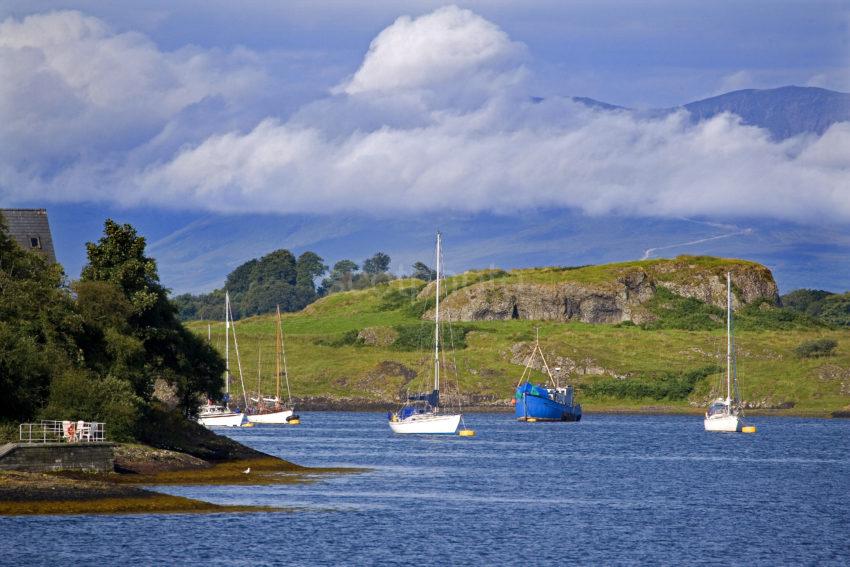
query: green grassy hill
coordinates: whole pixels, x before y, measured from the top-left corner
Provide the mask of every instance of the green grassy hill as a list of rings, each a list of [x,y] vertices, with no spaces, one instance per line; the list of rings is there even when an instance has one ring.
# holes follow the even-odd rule
[[[514,319],[507,320],[455,322],[443,327],[444,338],[456,348],[447,350],[449,396],[459,387],[464,404],[504,406],[509,402],[538,327],[542,349],[562,382],[576,384],[585,410],[628,410],[701,411],[719,381],[725,358],[723,309],[661,288],[644,306],[654,314],[650,322],[640,326],[632,323],[610,324]],[[284,316],[287,361],[294,397],[316,403],[338,400],[352,406],[393,407],[405,391],[427,390],[433,363],[433,322],[422,318],[433,306],[433,294],[422,281],[405,279],[365,290],[331,294],[297,313]],[[736,338],[742,397],[756,409],[781,413],[824,415],[849,408],[850,400],[850,330],[827,327],[804,315],[773,307],[767,302],[755,302],[738,309]],[[624,268],[647,268],[669,279],[678,278],[673,261],[655,261],[573,269],[553,268],[507,272],[496,270],[471,272],[447,279],[446,286],[451,292],[485,281],[504,282],[525,281],[555,283],[578,280],[601,283],[621,275]],[[274,387],[274,316],[260,316],[236,322],[243,375],[248,391],[256,391],[259,379],[266,394]],[[839,342],[834,356],[802,360],[793,351],[801,342],[827,337]],[[211,323],[212,344],[224,351],[224,330],[221,321]],[[713,272],[725,269],[720,259],[700,259]],[[206,337],[207,322],[194,322],[189,327]],[[232,353],[231,367],[238,380],[238,366]]]

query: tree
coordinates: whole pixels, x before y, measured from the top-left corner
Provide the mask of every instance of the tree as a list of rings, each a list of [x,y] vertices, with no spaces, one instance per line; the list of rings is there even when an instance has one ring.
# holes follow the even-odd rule
[[[225,289],[234,295],[247,292],[252,282],[255,282],[255,275],[259,261],[256,258],[242,264],[232,271],[227,277],[225,281]]]
[[[318,296],[315,284],[315,280],[323,275],[327,272],[328,267],[323,264],[323,259],[315,253],[307,251],[301,254],[298,258],[296,266],[296,286],[293,301],[293,310],[298,310],[302,309],[317,299]]]
[[[194,412],[198,396],[202,393],[216,397],[221,390],[224,361],[207,343],[198,344],[176,318],[176,307],[167,300],[167,290],[160,284],[155,261],[145,255],[145,239],[137,234],[130,224],[120,225],[109,219],[105,222],[104,235],[97,243],[87,243],[88,261],[82,272],[82,282],[107,282],[121,290],[131,307],[132,314],[128,319],[129,333],[143,344],[144,368],[139,378],[133,384],[136,395],[146,402],[151,400],[154,380],[162,378],[182,391],[181,408],[188,413]]]
[[[432,269],[428,266],[422,262],[417,262],[412,265],[413,271],[411,277],[423,280],[427,282],[433,281],[436,277],[436,271]]]
[[[24,251],[8,234],[0,214],[0,393],[0,420],[24,421],[32,419],[44,404],[52,381],[73,367],[77,360],[78,349],[73,338],[80,326],[79,320],[74,313],[74,304],[64,284],[64,274],[58,265],[48,263],[39,255]]]
[[[121,289],[132,305],[139,320],[149,322],[150,317],[163,315],[157,312],[168,308],[165,288],[160,285],[155,261],[144,255],[146,243],[144,238],[137,235],[136,230],[129,224],[120,225],[111,219],[106,219],[104,226],[104,236],[96,243],[88,242],[86,245],[88,261],[81,274],[81,281],[103,281],[112,283]]]
[[[281,249],[273,252],[261,258],[256,265],[251,285],[260,285],[268,283],[276,283],[283,282],[293,287],[296,283],[297,274],[296,269],[296,261],[294,256],[289,250]]]
[[[364,261],[363,266],[363,272],[371,275],[375,275],[388,272],[391,260],[390,256],[382,252],[377,252],[370,258]]]
[[[360,268],[356,263],[348,259],[344,259],[335,263],[329,277],[324,279],[319,292],[323,295],[340,291],[346,291],[352,289],[352,284],[354,277],[354,273]]]

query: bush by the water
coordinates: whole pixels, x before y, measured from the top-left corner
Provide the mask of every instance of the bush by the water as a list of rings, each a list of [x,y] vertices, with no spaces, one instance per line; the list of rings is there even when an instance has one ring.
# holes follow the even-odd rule
[[[645,399],[677,401],[687,399],[699,381],[719,371],[719,367],[713,365],[698,369],[682,372],[666,372],[658,376],[646,376],[622,379],[614,378],[603,378],[586,385],[581,385],[581,394],[592,398]]]
[[[806,341],[802,343],[794,349],[796,355],[802,358],[813,358],[831,356],[834,352],[838,345],[837,341],[833,339],[825,339]]]
[[[86,244],[88,260],[79,280],[69,288],[60,265],[50,264],[36,254],[22,249],[10,237],[0,216],[0,393],[0,423],[16,423],[42,419],[104,421],[108,438],[119,440],[134,439],[141,417],[153,401],[153,383],[160,377],[177,391],[179,408],[187,415],[196,410],[199,395],[216,396],[220,393],[225,362],[212,347],[180,324],[159,280],[155,260],[145,256],[145,240],[130,226],[106,220],[102,239]]]

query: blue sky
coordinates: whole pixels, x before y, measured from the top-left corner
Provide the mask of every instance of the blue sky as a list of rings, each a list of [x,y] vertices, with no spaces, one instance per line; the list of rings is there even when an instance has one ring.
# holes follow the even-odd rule
[[[625,223],[641,235],[653,226],[659,235],[648,245],[672,254],[683,252],[730,253],[772,261],[788,285],[818,285],[817,269],[793,270],[802,245],[825,263],[849,257],[841,233],[850,223],[850,125],[837,124],[822,136],[779,141],[726,115],[694,126],[680,113],[652,119],[586,109],[559,96],[584,96],[637,108],[669,107],[736,89],[797,84],[850,92],[850,9],[846,2],[472,2],[450,5],[434,2],[57,2],[0,2],[0,206],[47,206],[51,211],[60,257],[73,277],[80,271],[83,243],[95,237],[105,214],[137,224],[158,251],[163,279],[177,291],[207,289],[237,263],[278,246],[313,247],[328,257],[360,254],[387,244],[352,220],[351,253],[333,239],[303,237],[305,222],[317,230],[355,217],[387,222],[409,218],[458,219],[481,232],[464,233],[463,246],[480,246],[496,236],[490,216],[517,214],[516,226],[542,212],[576,222]],[[540,253],[467,255],[469,262],[561,263],[631,259],[644,244],[622,253],[622,242],[588,230],[587,235],[601,244],[593,252],[553,251],[558,231],[538,235]],[[214,270],[196,278],[164,243],[177,241],[199,223],[221,229],[196,233],[195,244],[230,251],[216,257]],[[260,215],[301,227],[298,239],[293,231],[239,231],[246,244],[226,247],[222,233],[236,218]],[[681,248],[674,245],[727,234],[713,225],[746,226],[754,231]],[[843,272],[823,277],[824,285],[842,287]],[[399,256],[412,260],[420,251],[397,247]],[[710,223],[694,234],[692,219]]]

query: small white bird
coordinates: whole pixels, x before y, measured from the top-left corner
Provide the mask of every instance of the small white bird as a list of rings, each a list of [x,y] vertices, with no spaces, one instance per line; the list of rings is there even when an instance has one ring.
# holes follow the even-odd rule
[[[242,472],[245,474],[249,474],[251,472],[251,468],[249,467]]]

